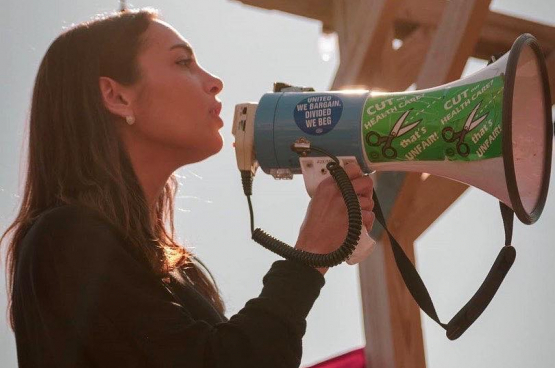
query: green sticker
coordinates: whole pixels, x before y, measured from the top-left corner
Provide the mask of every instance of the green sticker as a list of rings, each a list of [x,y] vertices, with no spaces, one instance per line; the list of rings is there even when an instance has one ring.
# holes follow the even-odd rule
[[[441,161],[445,160],[460,161],[473,161],[487,159],[501,156],[502,150],[501,142],[503,83],[503,76],[499,76],[479,82],[427,92],[376,96],[371,96],[366,100],[362,120],[362,130],[366,155],[371,162],[412,161]]]

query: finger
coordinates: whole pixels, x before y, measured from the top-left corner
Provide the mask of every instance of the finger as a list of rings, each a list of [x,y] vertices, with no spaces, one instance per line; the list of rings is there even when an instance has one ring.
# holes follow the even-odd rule
[[[348,163],[344,165],[344,169],[346,172],[348,176],[351,181],[356,178],[360,177],[364,174],[363,173],[360,167],[357,162],[348,162]]]
[[[349,162],[345,165],[344,169],[354,186],[355,182],[361,180],[367,183],[357,183],[356,185],[355,192],[362,195],[372,197],[372,191],[370,190],[373,185],[372,179],[368,176],[363,173],[358,163],[354,162]],[[338,188],[334,178],[329,176],[321,181],[317,188],[317,191],[331,191],[338,190]],[[340,193],[338,192],[335,194],[340,195]]]
[[[355,191],[358,195],[366,196],[368,197],[372,197],[373,186],[373,182],[370,176],[362,176],[364,177],[357,178],[353,180],[352,179],[352,184]]]
[[[361,210],[372,211],[374,204],[373,200],[367,197],[361,196],[360,195],[359,200]]]
[[[355,179],[363,176],[363,172],[357,162],[352,162],[352,161],[345,164],[344,169],[348,176],[351,181]],[[319,186],[326,187],[335,188],[336,184],[335,179],[330,175],[320,182]]]
[[[318,186],[323,188],[327,186],[333,187],[336,185],[335,180],[331,175],[322,180]]]
[[[363,210],[362,213],[363,223],[368,231],[369,231],[372,229],[375,218],[375,214],[371,211],[367,211]]]

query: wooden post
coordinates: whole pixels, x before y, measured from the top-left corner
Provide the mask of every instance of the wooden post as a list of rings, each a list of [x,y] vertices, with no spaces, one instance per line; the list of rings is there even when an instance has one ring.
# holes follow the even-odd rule
[[[472,54],[473,49],[477,41],[488,11],[490,0],[474,0],[470,1],[452,0],[447,3],[441,22],[437,29],[433,44],[427,55],[425,63],[417,81],[417,88],[421,89],[436,86],[459,78],[468,59]]]
[[[344,14],[350,17],[350,25],[348,29],[348,44],[342,48],[341,62],[331,89],[355,84],[359,84],[360,73],[373,71],[370,79],[379,78],[382,62],[382,50],[392,44],[386,45],[387,36],[392,28],[396,10],[399,5],[399,1],[377,0],[361,0],[357,1],[344,1]],[[374,86],[373,80],[369,80],[366,84]]]
[[[423,89],[446,83],[459,78],[478,38],[488,13],[489,0],[451,0],[446,7],[425,62],[417,80],[417,89]],[[466,190],[467,186],[460,183],[437,177],[430,177],[426,180],[421,180],[421,174],[412,173],[407,175],[406,182],[410,182],[411,186],[404,186],[400,196],[395,206],[403,209],[405,214],[399,217],[399,223],[410,224],[405,231],[412,234],[408,240],[415,241],[435,220],[430,220],[428,214],[438,217],[455,200]],[[431,198],[424,194],[431,195],[442,192],[441,196],[435,195],[433,203],[416,203],[415,198]],[[419,215],[407,221],[415,212]]]
[[[382,268],[375,267],[378,260],[370,259],[360,265],[361,283],[364,306],[367,343],[368,350],[366,354],[369,366],[380,366],[386,361],[387,367],[426,367],[419,309],[404,284],[395,264],[388,240],[384,234],[379,242],[384,251],[375,257],[386,263]],[[477,0],[473,1],[451,0],[446,7],[417,80],[417,85],[419,89],[441,84],[459,77],[478,37],[488,11],[489,1]],[[432,224],[435,219],[461,195],[467,187],[459,183],[436,177],[431,177],[423,181],[421,174],[408,174],[399,193],[388,219],[390,229],[402,246],[409,257],[414,262],[414,242],[421,233]],[[375,344],[374,339],[389,339],[388,347],[382,340],[379,347],[383,350],[377,353],[373,349]],[[367,289],[378,286],[381,293],[377,295]],[[367,302],[373,298],[364,295],[370,292],[375,301]],[[388,333],[384,333],[384,325],[390,329]],[[388,324],[382,320],[388,318]]]
[[[400,92],[416,81],[418,89],[440,85],[459,78],[469,57],[474,56],[486,59],[492,55],[508,51],[518,35],[529,32],[538,38],[547,58],[553,102],[555,94],[555,27],[545,25],[489,11],[490,0],[360,0],[239,0],[244,3],[267,9],[274,9],[322,21],[322,28],[338,32],[341,62],[331,90],[354,84]],[[377,236],[374,230],[373,235],[380,243],[374,254],[359,266],[366,339],[366,358],[368,367],[393,368],[425,368],[425,361],[419,309],[407,290],[397,270],[387,239]],[[378,180],[378,191],[390,228],[409,256],[414,261],[413,243],[466,189],[465,185],[430,175],[425,180],[421,174],[383,173]],[[402,39],[404,45],[396,51],[391,48],[392,38]]]
[[[521,33],[532,33],[539,41],[546,54],[550,54],[555,47],[555,27],[491,11],[488,11],[478,39],[471,56],[487,60],[492,55],[507,52],[515,40]],[[396,17],[395,25],[396,37],[402,39],[413,31],[416,26],[423,26],[435,29],[442,18],[441,16],[449,2],[442,0],[408,0],[403,2]]]
[[[546,55],[551,54],[555,49],[555,27],[488,10],[485,23],[481,29],[479,38],[474,48],[472,56],[487,60],[492,55],[507,52],[516,38],[523,33],[531,33],[538,39]],[[348,27],[355,23],[359,5],[362,0],[233,0],[252,6],[269,10],[275,10],[321,21],[323,29],[334,30],[347,36],[348,34],[335,27],[339,24],[337,20],[338,8],[345,8],[343,23]],[[417,28],[422,27],[432,30],[437,28],[448,2],[444,0],[394,0],[399,3],[394,21],[395,37],[403,40]],[[341,41],[340,48],[350,42],[350,38],[346,37],[346,42]]]
[[[417,76],[420,71],[431,43],[431,36],[434,34],[430,28],[424,26],[420,26],[404,39],[402,46],[391,55],[390,63],[395,69],[394,77],[388,83],[388,91],[403,91],[416,81]]]

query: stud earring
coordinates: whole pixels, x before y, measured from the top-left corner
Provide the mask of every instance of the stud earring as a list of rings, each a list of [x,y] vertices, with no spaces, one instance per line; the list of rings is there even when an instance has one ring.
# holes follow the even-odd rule
[[[128,124],[131,125],[135,123],[135,118],[132,116],[126,116],[126,118],[125,119]]]

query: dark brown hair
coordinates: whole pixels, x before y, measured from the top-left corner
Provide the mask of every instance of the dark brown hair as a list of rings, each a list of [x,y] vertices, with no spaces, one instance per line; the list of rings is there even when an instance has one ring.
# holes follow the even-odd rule
[[[158,18],[157,10],[147,8],[138,10],[126,10],[116,14],[106,15],[73,27],[60,35],[50,46],[41,63],[35,80],[30,113],[27,172],[21,207],[16,218],[0,239],[0,243],[9,232],[14,232],[7,249],[6,269],[9,295],[11,301],[15,270],[18,260],[18,246],[35,219],[46,210],[65,204],[76,204],[95,210],[124,234],[131,252],[147,261],[155,274],[163,279],[172,269],[181,268],[198,290],[208,298],[222,314],[224,306],[211,275],[193,255],[175,241],[174,218],[174,199],[179,184],[174,175],[170,177],[156,203],[155,214],[151,214],[144,194],[127,153],[117,133],[115,119],[121,119],[107,110],[103,104],[99,86],[99,76],[107,76],[124,85],[132,85],[141,79],[141,73],[136,59],[145,41],[143,35],[151,21]],[[10,303],[10,317],[13,326],[13,311]]]

